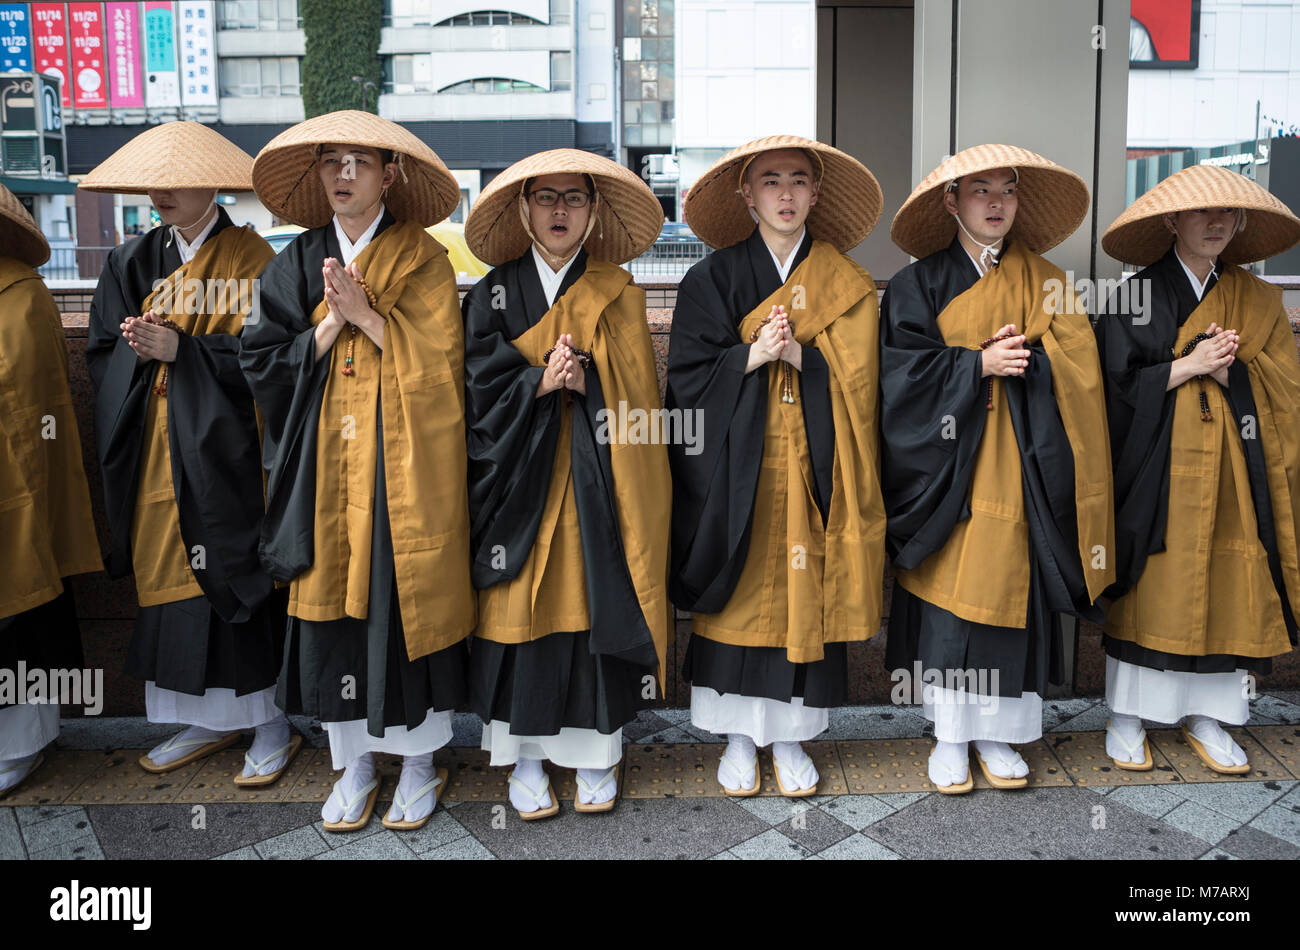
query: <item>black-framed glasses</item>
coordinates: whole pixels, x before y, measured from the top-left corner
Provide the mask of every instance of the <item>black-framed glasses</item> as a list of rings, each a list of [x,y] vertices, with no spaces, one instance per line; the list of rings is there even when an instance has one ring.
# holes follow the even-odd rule
[[[547,188],[530,191],[529,195],[540,207],[554,207],[558,201],[562,199],[568,208],[582,208],[588,205],[592,197],[590,193],[581,189],[573,189],[562,192]]]

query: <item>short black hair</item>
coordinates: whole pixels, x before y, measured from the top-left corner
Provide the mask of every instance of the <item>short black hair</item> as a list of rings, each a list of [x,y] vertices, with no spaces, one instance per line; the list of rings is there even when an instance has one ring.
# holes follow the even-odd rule
[[[581,173],[587,184],[589,194],[595,196],[596,190],[593,177],[587,173]],[[524,183],[523,190],[525,195],[531,194],[533,185],[539,176],[534,176],[526,179]],[[554,173],[558,175],[564,173]]]

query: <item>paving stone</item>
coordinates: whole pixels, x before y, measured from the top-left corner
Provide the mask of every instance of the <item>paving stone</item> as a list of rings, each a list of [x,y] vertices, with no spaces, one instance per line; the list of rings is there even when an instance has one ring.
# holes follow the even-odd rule
[[[1235,856],[1216,847],[1209,850],[1198,860],[1241,860]]]
[[[555,818],[523,823],[512,810],[503,810],[504,827],[494,828],[492,804],[468,802],[458,809],[454,818],[499,858],[560,859],[564,858],[625,859],[703,858],[715,854],[768,829],[768,823],[725,799],[696,799],[678,800],[652,799],[622,800],[612,813],[580,815],[565,803]]]
[[[810,807],[774,828],[811,853],[815,854],[855,833],[855,829],[820,809]]]
[[[64,841],[50,848],[32,851],[29,856],[31,860],[103,860],[105,856],[100,844],[93,835]]]
[[[904,797],[900,795],[878,796],[868,795],[847,795],[837,797],[820,806],[822,810],[856,831],[860,831],[876,821],[893,813],[896,809],[883,799],[889,798]]]
[[[649,710],[641,710],[638,714],[637,719],[623,727],[622,732],[623,737],[626,742],[642,742],[645,737],[661,731],[675,724]]]
[[[12,809],[20,826],[24,826],[52,819],[60,816],[84,811],[82,806],[74,805],[65,806],[61,805],[39,805],[35,806],[19,806]]]
[[[460,825],[450,813],[439,807],[422,828],[401,833],[404,842],[416,855],[423,855],[469,834],[464,827]]]
[[[860,833],[846,838],[822,851],[817,857],[827,860],[901,860],[900,856],[883,845]]]
[[[206,859],[228,853],[318,821],[320,805],[309,803],[273,803],[235,804],[217,803],[205,805],[99,805],[86,808],[107,858],[111,860],[140,859]]]
[[[247,846],[222,855],[219,855],[212,860],[262,860],[261,855],[251,846]]]
[[[817,739],[846,740],[858,740],[888,738],[918,738],[923,735],[927,722],[919,713],[919,707],[844,707],[830,710],[828,730],[820,735]]]
[[[26,851],[15,812],[14,808],[0,808],[0,860],[19,860],[26,857]]]
[[[1254,723],[1255,717],[1266,718],[1276,723],[1289,724],[1300,724],[1300,705],[1270,695],[1262,695],[1250,703],[1252,717],[1248,724]]]
[[[902,792],[900,793],[883,793],[873,796],[878,800],[888,805],[895,811],[905,808],[915,802],[927,797],[931,793],[925,792]]]
[[[420,857],[426,860],[497,860],[488,848],[471,836],[466,835],[458,839],[423,853]]]
[[[768,825],[775,826],[790,819],[795,813],[809,807],[815,807],[812,803],[814,797],[806,799],[788,799],[784,797],[756,797],[731,799],[735,804],[765,821]]]
[[[261,858],[268,860],[304,860],[329,850],[329,846],[324,842],[314,826],[309,825],[272,837],[253,846]]]
[[[1113,792],[1108,799],[1109,802],[1118,802],[1151,817],[1160,818],[1183,803],[1184,799],[1170,791],[1165,787],[1154,785],[1113,786]]]
[[[313,860],[415,860],[416,856],[403,842],[398,833],[388,829],[382,829],[381,833],[354,840],[339,847],[335,847],[315,856]]]
[[[86,750],[150,749],[184,728],[174,723],[151,723],[144,717],[101,717],[62,717],[60,723],[60,734],[56,744],[62,749]]]
[[[1045,726],[1045,731],[1056,732],[1087,732],[1104,730],[1111,712],[1104,702],[1099,702],[1080,713],[1062,721],[1050,728]]]
[[[48,820],[22,826],[23,839],[29,854],[48,849],[78,839],[95,837],[90,819],[84,808],[77,808]]]
[[[1265,781],[1261,782],[1218,783],[1188,783],[1168,787],[1168,792],[1211,809],[1239,822],[1247,822],[1291,791],[1300,787],[1296,782]]]
[[[1273,805],[1249,822],[1249,826],[1294,845],[1300,846],[1300,815],[1290,808]]]
[[[1244,825],[1228,833],[1218,844],[1219,848],[1243,859],[1264,860],[1280,860],[1293,861],[1300,860],[1300,846],[1277,837],[1251,825]]]
[[[1019,791],[978,791],[962,796],[932,795],[872,824],[863,833],[906,858],[921,859],[969,858],[978,859],[1078,859],[1117,858],[1121,859],[1194,858],[1205,852],[1205,841],[1108,799],[1100,800],[1084,788],[1033,788]],[[1104,816],[1105,828],[1093,827]]]
[[[1091,698],[1077,698],[1073,699],[1064,699],[1046,700],[1043,704],[1043,731],[1049,731],[1061,723],[1075,718],[1092,709],[1098,704],[1099,700]]]
[[[737,845],[730,849],[733,856],[745,860],[794,860],[809,856],[811,852],[773,828]]]
[[[1212,844],[1216,844],[1232,830],[1238,827],[1242,822],[1231,818],[1197,803],[1189,801],[1180,805],[1163,816],[1163,821],[1174,827],[1197,836]]]
[[[708,860],[741,860],[734,854],[732,854],[730,850],[721,852],[710,857]]]

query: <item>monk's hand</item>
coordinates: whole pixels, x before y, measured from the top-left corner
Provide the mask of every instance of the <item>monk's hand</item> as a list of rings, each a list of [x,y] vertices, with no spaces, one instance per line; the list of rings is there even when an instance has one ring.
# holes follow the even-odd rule
[[[750,346],[746,369],[747,373],[766,363],[779,359],[786,344],[777,320],[783,311],[779,306],[773,306],[767,321],[759,329],[759,336]]]
[[[1222,329],[1212,322],[1206,332],[1210,335],[1208,339],[1202,340],[1187,357],[1189,370],[1193,376],[1210,376],[1225,387],[1229,385],[1228,374],[1229,368],[1235,360],[1240,341],[1236,330]]]
[[[551,349],[551,354],[538,386],[536,396],[540,397],[564,388],[566,355],[562,337],[557,339],[555,346]]]
[[[1015,324],[1009,324],[998,330],[994,337],[1009,335],[1007,339],[994,343],[982,352],[982,370],[981,377],[996,376],[1023,376],[1028,365],[1030,351],[1024,347],[1025,336],[1016,334]]]
[[[563,380],[564,388],[582,395],[586,396],[585,379],[585,371],[574,351],[574,345],[572,336],[566,333],[561,335],[560,342],[564,349],[566,355],[563,370],[564,375]]]
[[[161,325],[161,316],[152,312],[148,312],[141,317],[129,317],[123,325],[125,338],[141,360],[157,360],[168,363],[175,361],[178,345],[178,333]]]
[[[357,272],[355,264],[349,265],[350,271],[343,268],[335,258],[329,258],[324,262],[323,271],[325,279],[325,297],[328,307],[344,321],[362,328],[377,319],[383,319],[371,309],[367,296],[356,278]]]
[[[781,337],[783,346],[780,354],[780,359],[785,360],[796,370],[801,371],[802,367],[802,345],[793,337],[793,328],[783,306],[777,306],[779,313],[776,321]]]

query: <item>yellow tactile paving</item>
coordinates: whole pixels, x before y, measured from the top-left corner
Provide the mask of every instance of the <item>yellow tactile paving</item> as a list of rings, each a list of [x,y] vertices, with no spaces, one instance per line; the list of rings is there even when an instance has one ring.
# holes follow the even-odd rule
[[[1052,752],[1044,740],[1040,739],[1034,742],[1015,746],[1029,767],[1028,788],[1072,786],[1074,783],[1067,774],[1065,768]],[[976,789],[988,789],[993,787],[985,777],[974,755],[974,747],[972,743],[971,748],[970,764]]]
[[[435,754],[435,764],[449,768],[448,787],[442,799],[449,801],[503,802],[508,799],[507,779],[510,769],[494,768],[489,765],[490,753],[480,749],[458,748],[438,750]],[[551,781],[558,784],[556,772],[562,771],[557,769],[551,771]]]
[[[1300,725],[1278,725],[1276,726],[1255,726],[1247,727],[1247,731],[1296,778],[1300,780]]]
[[[60,805],[105,763],[108,753],[101,751],[56,751],[46,750],[46,760],[28,780],[0,800],[0,806]]]
[[[180,803],[237,802],[244,801],[285,802],[311,758],[310,753],[315,751],[304,747],[300,750],[285,772],[275,783],[265,787],[242,788],[234,784],[233,779],[243,773],[245,748],[237,747],[219,752],[203,760],[199,771],[175,800]]]
[[[817,795],[838,795],[847,794],[848,788],[835,742],[828,741],[804,743],[804,749],[812,759],[819,775]],[[774,768],[770,749],[761,752],[759,757],[762,782],[761,796],[777,796],[781,794],[775,778]],[[716,754],[720,756],[725,746],[718,746]],[[714,762],[716,774],[716,756]]]
[[[927,762],[933,739],[902,739],[842,741],[836,742],[849,794],[870,794],[894,792],[927,792],[935,790],[927,775]]]
[[[685,797],[724,797],[716,778],[717,760],[724,747],[719,744],[682,744],[678,745],[629,745],[625,757],[623,798],[630,799]]]
[[[304,749],[298,754],[302,761],[294,775],[283,780],[289,785],[281,801],[290,802],[323,802],[328,798],[334,782],[338,776],[332,771],[330,753],[327,748]]]
[[[1245,752],[1252,767],[1250,772],[1244,775],[1227,775],[1216,772],[1204,765],[1196,754],[1187,744],[1180,729],[1148,730],[1153,746],[1158,746],[1185,782],[1202,782],[1288,780],[1292,777],[1283,765],[1243,728],[1235,727],[1226,730]]]
[[[1080,787],[1165,784],[1182,784],[1182,778],[1155,744],[1150,742],[1153,769],[1142,772],[1118,769],[1105,752],[1105,732],[1079,732],[1075,733],[1050,733],[1043,738],[1062,764],[1068,776]]]
[[[202,762],[194,762],[168,773],[157,775],[146,772],[138,764],[138,760],[147,750],[119,750],[104,757],[101,765],[76,789],[64,800],[64,804],[166,804],[176,802],[182,791],[202,768]]]

